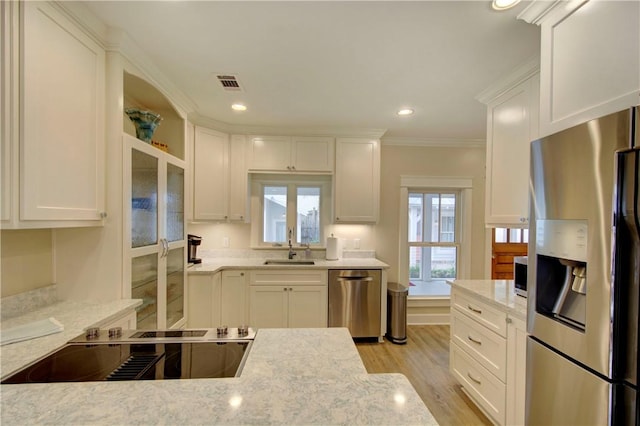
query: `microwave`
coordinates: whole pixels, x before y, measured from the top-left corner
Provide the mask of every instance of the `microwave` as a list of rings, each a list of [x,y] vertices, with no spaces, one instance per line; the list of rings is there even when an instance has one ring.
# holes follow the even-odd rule
[[[514,258],[514,281],[515,293],[523,297],[527,297],[527,256],[518,256]]]

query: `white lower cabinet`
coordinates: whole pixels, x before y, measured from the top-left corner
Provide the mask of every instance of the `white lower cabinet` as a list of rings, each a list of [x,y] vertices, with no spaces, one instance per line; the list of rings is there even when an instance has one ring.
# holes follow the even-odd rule
[[[248,324],[247,295],[248,288],[247,281],[248,275],[247,271],[231,270],[221,272],[220,305],[220,325],[226,325],[230,327],[236,327]]]
[[[472,356],[456,344],[452,344],[450,354],[450,368],[452,373],[463,387],[466,392],[490,419],[501,426],[505,423],[506,385],[485,368],[480,365]]]
[[[526,351],[527,341],[526,322],[516,318],[510,318],[511,322],[508,324],[507,335],[508,346],[507,355],[507,388],[509,391],[507,394],[506,425],[525,425],[526,369]]]
[[[188,312],[187,327],[192,328],[204,327],[209,328],[224,325],[235,327],[248,323],[247,306],[247,275],[245,271],[230,270],[210,274],[189,276],[188,303]]]
[[[328,294],[327,289],[327,271],[322,271],[257,270],[250,273],[249,286],[249,324],[256,328],[300,328],[327,327]]]
[[[453,288],[452,293],[450,359],[450,370],[468,395],[493,422],[500,425],[524,424],[524,409],[526,362],[526,327],[524,321],[514,318],[468,293],[462,293]]]
[[[221,273],[201,275],[189,275],[188,282],[188,295],[187,328],[213,327],[214,321],[217,321],[220,316],[219,302],[213,303],[220,300],[220,289]]]

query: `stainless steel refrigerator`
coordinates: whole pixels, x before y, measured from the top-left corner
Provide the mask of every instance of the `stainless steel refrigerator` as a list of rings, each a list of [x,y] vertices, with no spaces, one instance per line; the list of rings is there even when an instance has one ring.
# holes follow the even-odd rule
[[[531,143],[530,229],[528,281],[526,420],[529,425],[583,425],[638,424],[638,352],[640,248],[640,182],[639,178],[640,158],[640,106],[591,121]]]

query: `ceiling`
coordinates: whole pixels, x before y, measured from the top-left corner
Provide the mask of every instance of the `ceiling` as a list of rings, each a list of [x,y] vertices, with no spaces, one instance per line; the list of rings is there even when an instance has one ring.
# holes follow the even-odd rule
[[[486,138],[486,108],[474,98],[498,80],[539,53],[539,28],[515,18],[526,6],[524,2],[509,11],[494,12],[489,1],[326,1],[256,1],[86,1],[85,6],[109,26],[122,28],[144,50],[155,64],[196,106],[190,115],[207,117],[234,126],[253,126],[278,129],[382,129],[385,138],[450,140],[476,140]],[[234,74],[243,90],[239,92],[226,92],[216,79],[217,74]],[[395,111],[408,106],[416,111],[412,116],[398,117]],[[233,102],[243,102],[249,109],[244,112],[231,111]]]

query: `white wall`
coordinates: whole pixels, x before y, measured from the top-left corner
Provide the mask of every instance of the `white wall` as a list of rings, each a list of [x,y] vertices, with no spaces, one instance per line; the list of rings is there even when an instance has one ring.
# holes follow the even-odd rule
[[[5,297],[51,285],[54,280],[53,257],[52,231],[48,229],[39,229],[37,230],[4,230],[0,232],[1,247],[0,252],[1,261],[0,265],[1,273],[1,297]]]
[[[471,178],[473,183],[471,252],[472,254],[470,279],[480,279],[484,277],[485,263],[485,236],[484,213],[485,175],[485,147],[453,148],[387,145],[383,141],[381,159],[381,195],[380,220],[376,227],[376,253],[378,258],[391,266],[388,277],[389,281],[398,280],[399,234],[400,220],[407,220],[399,217],[400,193],[400,176],[465,177]]]

